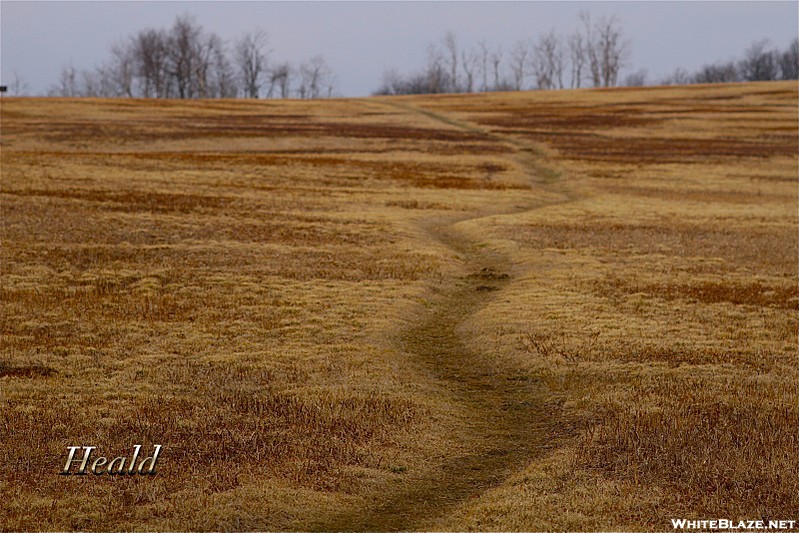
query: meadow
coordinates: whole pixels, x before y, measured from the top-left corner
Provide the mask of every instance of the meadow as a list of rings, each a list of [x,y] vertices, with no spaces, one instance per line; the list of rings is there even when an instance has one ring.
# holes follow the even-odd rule
[[[4,98],[0,104],[0,238],[0,515],[3,530],[671,530],[670,518],[799,519],[799,140],[799,92],[793,81],[728,85],[298,101],[206,101]],[[92,444],[110,456],[128,454],[134,444],[163,445],[156,476],[60,476],[69,446]]]

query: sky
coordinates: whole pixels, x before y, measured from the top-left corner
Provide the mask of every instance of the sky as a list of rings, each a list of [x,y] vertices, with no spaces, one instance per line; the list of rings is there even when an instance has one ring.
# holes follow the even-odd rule
[[[508,2],[366,2],[309,1],[297,2],[143,2],[40,2],[1,0],[0,5],[0,83],[11,84],[16,76],[27,84],[27,94],[44,95],[66,65],[88,70],[107,61],[112,44],[145,28],[169,28],[179,14],[191,13],[199,24],[231,43],[243,33],[260,27],[267,32],[271,59],[298,63],[320,53],[338,77],[337,93],[344,96],[366,96],[378,88],[385,70],[392,68],[404,73],[424,66],[429,43],[440,43],[447,30],[454,32],[461,48],[475,46],[482,40],[509,53],[517,41],[535,38],[553,29],[562,35],[577,29],[581,10],[588,11],[593,18],[616,15],[632,48],[625,74],[646,68],[649,80],[658,80],[679,67],[692,71],[708,63],[740,57],[753,41],[768,38],[773,45],[783,50],[797,35],[799,20],[799,2],[701,2],[667,2],[663,1],[613,2],[524,1]]]

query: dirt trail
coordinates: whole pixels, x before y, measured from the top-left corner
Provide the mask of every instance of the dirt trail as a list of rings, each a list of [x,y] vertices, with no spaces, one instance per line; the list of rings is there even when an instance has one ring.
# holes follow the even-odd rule
[[[459,333],[459,325],[490,302],[512,278],[510,258],[486,251],[457,231],[455,225],[459,222],[497,215],[514,213],[535,208],[518,206],[509,211],[493,210],[468,218],[427,221],[422,228],[432,238],[458,254],[468,274],[452,280],[434,300],[426,314],[401,336],[400,346],[414,364],[437,380],[451,395],[467,415],[465,426],[453,440],[463,444],[436,473],[425,477],[409,473],[391,490],[387,499],[377,502],[358,513],[339,516],[319,526],[318,530],[367,531],[417,530],[436,528],[456,505],[499,484],[552,447],[555,414],[545,401],[543,386],[534,378],[518,370],[497,367],[489,360],[469,351]],[[430,112],[418,110],[424,115],[433,116]]]

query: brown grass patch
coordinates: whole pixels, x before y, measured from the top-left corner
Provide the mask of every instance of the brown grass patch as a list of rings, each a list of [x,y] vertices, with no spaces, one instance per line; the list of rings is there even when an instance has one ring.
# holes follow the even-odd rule
[[[763,227],[759,228],[717,227],[707,224],[695,224],[675,223],[668,224],[624,223],[605,221],[592,221],[580,223],[538,224],[531,226],[515,226],[517,239],[537,248],[573,249],[577,250],[587,248],[609,252],[622,252],[630,254],[662,254],[672,256],[689,256],[695,251],[706,257],[719,257],[733,265],[750,265],[765,273],[780,275],[790,275],[799,269],[799,239],[790,227]]]
[[[644,294],[669,301],[681,299],[709,304],[726,303],[764,307],[773,307],[799,310],[799,286],[771,285],[759,281],[747,282],[725,281],[699,281],[692,283],[666,283],[642,284],[616,279],[596,283],[596,293],[604,296],[620,294]]]
[[[0,378],[7,377],[27,378],[46,377],[57,374],[57,371],[51,368],[41,364],[21,365],[12,365],[6,362],[0,361]]]
[[[651,389],[638,389],[639,403],[652,407],[608,407],[614,413],[584,437],[579,456],[586,466],[600,469],[615,477],[621,477],[637,486],[660,485],[669,491],[669,499],[677,501],[681,512],[696,516],[719,516],[741,519],[780,519],[781,513],[799,506],[799,479],[794,474],[799,468],[799,437],[794,429],[799,426],[799,412],[795,389],[784,383],[775,385],[748,380],[709,385],[706,380],[668,378]]]
[[[797,90],[793,82],[721,86],[463,95],[316,102],[3,99],[0,275],[0,463],[0,505],[6,529],[31,530],[304,530],[340,514],[358,517],[368,506],[448,485],[447,475],[484,461],[471,445],[479,439],[506,466],[503,453],[535,458],[524,471],[464,502],[433,529],[560,530],[663,529],[671,516],[786,517],[798,507],[795,363],[799,325],[799,238],[796,231]],[[111,456],[156,443],[165,446],[157,477],[58,477],[68,445],[92,444]],[[470,392],[453,362],[443,373],[424,370],[404,348],[401,331],[421,331],[431,341],[417,347],[480,362],[466,371],[482,389]],[[510,430],[516,412],[544,445],[525,452],[520,442],[488,442],[503,432],[475,438],[473,420],[492,420],[491,405]],[[484,389],[510,395],[480,403]]]
[[[562,406],[563,427],[578,427],[583,435],[476,500],[460,506],[455,529],[550,530],[659,530],[671,527],[670,518],[779,519],[797,508],[799,457],[796,362],[799,345],[799,244],[795,166],[799,155],[796,84],[786,83],[545,93],[538,95],[483,95],[460,99],[427,99],[426,108],[479,123],[518,142],[542,142],[554,150],[566,196],[560,204],[529,212],[462,226],[475,240],[511,257],[518,276],[466,325],[475,336],[469,346],[490,353],[497,364],[522,364],[552,392],[552,402]]]
[[[182,194],[136,191],[70,190],[56,190],[34,189],[29,188],[18,190],[2,190],[0,193],[18,196],[33,196],[63,199],[75,199],[88,202],[109,203],[108,209],[114,211],[168,213],[174,212],[185,213],[202,209],[218,209],[230,206],[235,202],[235,198],[192,194]]]

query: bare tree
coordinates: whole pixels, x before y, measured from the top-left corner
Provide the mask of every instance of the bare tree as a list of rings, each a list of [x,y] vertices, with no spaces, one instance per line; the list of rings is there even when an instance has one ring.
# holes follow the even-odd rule
[[[387,95],[404,94],[402,90],[404,82],[403,78],[396,69],[391,69],[384,71],[380,87],[372,94],[377,95]]]
[[[97,85],[97,95],[101,97],[116,97],[120,96],[118,89],[119,89],[118,85],[114,79],[114,73],[108,66],[101,66],[95,69],[95,73]]]
[[[603,18],[596,24],[596,40],[595,44],[598,48],[598,55],[600,59],[600,68],[603,87],[617,86],[619,71],[625,66],[629,53],[629,42],[625,40],[618,20],[615,15],[608,18]]]
[[[326,62],[322,56],[319,55],[312,58],[311,62],[319,72],[319,77],[317,81],[318,93],[318,97],[331,98],[335,89],[336,81],[336,77],[333,71]]]
[[[84,70],[80,72],[81,84],[80,92],[81,96],[92,97],[97,97],[104,96],[101,92],[101,83],[98,74],[98,70],[92,71]]]
[[[528,43],[519,40],[516,44],[512,52],[511,59],[511,69],[513,76],[513,85],[515,90],[522,90],[526,76],[526,69],[530,49]]]
[[[434,92],[431,83],[431,77],[430,73],[426,71],[416,72],[404,77],[392,69],[384,73],[383,82],[379,90],[374,93],[380,95],[403,94],[429,94]]]
[[[298,72],[299,82],[297,93],[300,98],[316,99],[322,97],[328,97],[332,96],[334,81],[334,77],[332,71],[327,65],[323,57],[318,55],[300,65]]]
[[[231,65],[228,59],[224,41],[214,33],[205,33],[190,15],[184,15],[177,18],[169,32],[166,41],[165,73],[169,81],[171,95],[180,98],[205,98],[234,95],[236,91]]]
[[[311,87],[313,74],[310,68],[307,64],[303,63],[300,66],[297,72],[297,76],[298,86],[296,90],[297,97],[301,99],[309,99],[313,98],[311,95]]]
[[[51,96],[68,97],[72,97],[79,96],[78,74],[73,66],[71,65],[63,68],[60,74],[58,84],[50,88],[47,94]]]
[[[448,83],[447,92],[459,92],[458,67],[458,49],[455,32],[448,31],[443,40],[444,48],[446,51],[446,61],[448,69]]]
[[[799,79],[799,38],[793,40],[787,49],[779,57],[780,78],[784,80],[794,80]]]
[[[475,79],[475,73],[479,66],[480,59],[478,54],[475,50],[471,49],[468,52],[464,50],[462,53],[461,61],[462,69],[464,73],[464,85],[462,89],[469,94],[474,91]]]
[[[239,72],[245,97],[258,99],[267,67],[267,54],[264,50],[267,40],[267,34],[261,29],[257,29],[251,32],[244,34],[236,44],[234,51],[234,61]]]
[[[769,46],[769,41],[766,39],[752,43],[745,53],[744,57],[739,66],[742,78],[747,81],[766,81],[778,79],[778,62],[775,57],[776,53],[766,48]]]
[[[29,88],[28,84],[19,74],[16,70],[12,70],[12,79],[9,85],[10,92],[15,96],[21,96],[28,92]]]
[[[79,92],[81,96],[90,96],[104,98],[126,96],[125,94],[120,94],[120,87],[116,77],[117,73],[111,67],[104,65],[96,68],[92,71],[88,70],[81,71],[80,76],[80,85]]]
[[[532,65],[537,85],[539,89],[563,89],[563,50],[559,39],[553,30],[548,33],[540,37],[533,51]]]
[[[233,66],[227,55],[223,46],[219,47],[215,47],[212,51],[212,78],[213,88],[212,90],[213,96],[220,98],[235,98],[238,94],[238,87]]]
[[[288,98],[291,93],[291,84],[294,72],[291,66],[288,62],[284,62],[273,67],[269,72],[269,82],[268,97],[271,98],[279,91],[279,98]]]
[[[725,83],[741,81],[741,72],[733,61],[730,62],[705,65],[697,72],[696,72],[691,80],[694,83]]]
[[[490,57],[492,68],[494,81],[493,86],[493,90],[498,91],[501,87],[500,72],[500,68],[502,61],[503,55],[501,47],[492,52]]]
[[[571,69],[571,79],[570,88],[580,88],[583,75],[583,70],[586,63],[586,54],[584,37],[578,30],[568,37],[567,43],[569,54],[569,58]]]
[[[51,87],[48,91],[48,96],[75,97],[113,97],[120,96],[114,77],[114,73],[106,66],[101,66],[91,70],[77,70],[72,66],[62,68],[58,84]]]
[[[646,85],[647,73],[646,69],[641,69],[637,71],[626,76],[624,80],[624,85],[628,87],[641,87]]]
[[[211,98],[219,96],[219,74],[227,86],[230,75],[230,65],[225,56],[225,45],[221,38],[213,33],[201,35],[201,39],[195,51],[193,75],[193,95],[200,98]],[[218,71],[221,67],[222,72]]]
[[[691,83],[691,76],[685,69],[681,68],[677,68],[672,74],[666,76],[657,83],[660,85],[683,85]]]
[[[583,46],[584,55],[588,65],[590,78],[594,87],[601,87],[602,80],[600,55],[598,45],[595,41],[593,25],[591,20],[590,15],[587,11],[581,11],[579,17],[582,24]]]
[[[190,15],[182,15],[177,18],[170,31],[168,50],[168,73],[173,78],[178,98],[192,98],[196,96],[197,89],[196,76],[201,34],[202,30]]]
[[[443,53],[434,45],[428,46],[428,62],[425,74],[427,79],[427,93],[441,93],[446,92],[449,86],[448,73],[445,67],[446,62]]]
[[[111,62],[104,70],[104,77],[108,77],[110,82],[113,87],[113,96],[133,97],[134,89],[135,64],[134,49],[123,42],[114,45],[111,50]]]
[[[481,91],[484,92],[488,91],[488,76],[489,72],[488,68],[489,50],[485,41],[481,41],[478,43],[479,53],[479,63],[478,61],[479,74],[481,78]]]
[[[132,45],[141,96],[146,98],[153,97],[165,98],[170,96],[170,84],[168,76],[168,38],[165,32],[159,30],[149,29],[140,32],[133,38]]]

